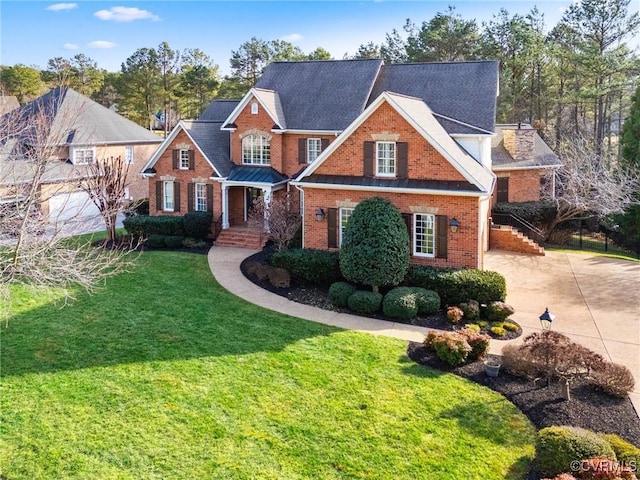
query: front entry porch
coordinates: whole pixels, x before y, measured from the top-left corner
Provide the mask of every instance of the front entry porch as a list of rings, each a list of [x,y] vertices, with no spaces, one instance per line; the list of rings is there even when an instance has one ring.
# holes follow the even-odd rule
[[[262,250],[268,239],[267,233],[262,232],[260,228],[245,223],[232,226],[226,229],[221,230],[214,243],[217,246],[244,248],[256,250]]]

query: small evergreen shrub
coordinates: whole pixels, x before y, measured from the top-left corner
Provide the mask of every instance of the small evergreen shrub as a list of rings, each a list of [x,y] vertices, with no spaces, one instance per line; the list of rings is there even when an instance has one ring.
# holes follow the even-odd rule
[[[481,328],[485,328],[490,324],[487,321],[483,320],[479,320],[477,323]]]
[[[459,308],[455,306],[451,306],[447,308],[447,317],[450,322],[454,324],[458,325],[463,317],[463,311]]]
[[[518,325],[512,322],[504,322],[503,324],[503,328],[508,331],[510,332],[514,332],[518,331],[519,328]]]
[[[506,282],[503,276],[496,272],[467,269],[456,270],[449,268],[411,265],[405,279],[406,285],[421,287],[436,291],[445,305],[458,305],[471,299],[475,299],[480,303],[486,304],[492,301],[503,301],[506,297]]]
[[[603,362],[599,367],[592,370],[589,380],[593,385],[612,395],[621,397],[625,396],[634,389],[635,381],[631,372],[626,366],[609,362]]]
[[[480,305],[478,301],[474,300],[469,300],[466,302],[464,302],[459,305],[459,308],[463,311],[465,319],[471,322],[478,320],[480,316]]]
[[[212,217],[212,213],[200,211],[193,211],[185,214],[183,218],[183,227],[186,236],[201,240],[205,240],[211,232]]]
[[[184,237],[182,236],[172,236],[168,235],[164,237],[164,243],[167,248],[169,248],[173,249],[182,247],[184,239]]]
[[[488,335],[480,333],[479,329],[469,328],[465,327],[458,332],[464,336],[471,349],[465,361],[475,361],[483,358],[487,353],[489,349],[490,339]]]
[[[418,306],[418,314],[428,314],[436,312],[440,309],[441,301],[440,297],[437,292],[419,287],[411,287],[415,293],[417,306]]]
[[[279,288],[288,288],[290,285],[290,275],[288,271],[284,268],[276,267],[269,266],[267,272],[269,281],[272,286]]]
[[[498,337],[502,337],[506,335],[506,331],[504,327],[498,326],[492,326],[490,329],[491,333],[492,333]]]
[[[383,305],[383,313],[388,317],[404,320],[408,320],[416,317],[418,313],[418,307],[415,290],[411,287],[396,287],[388,292],[384,297],[382,307]]]
[[[134,215],[124,219],[123,224],[128,233],[137,238],[146,238],[153,235],[185,236],[183,225],[183,216],[156,216]]]
[[[284,268],[288,270],[293,278],[306,282],[322,285],[329,285],[342,279],[339,266],[339,253],[313,249],[293,249],[286,251],[276,252],[270,257],[270,261],[273,266]]]
[[[465,336],[457,332],[444,332],[432,340],[431,345],[437,356],[446,363],[452,366],[457,366],[463,364],[472,350],[472,348],[467,341]]]
[[[616,458],[613,450],[607,441],[594,432],[582,428],[565,426],[551,426],[540,430],[537,435],[536,448],[536,462],[541,474],[550,476],[571,470],[571,461],[587,459],[599,456],[605,456],[612,459]]]
[[[469,324],[465,324],[464,328],[466,329],[470,329],[474,331],[479,333],[481,331],[481,327],[476,323],[467,323]]]
[[[164,248],[165,246],[165,241],[166,235],[164,235],[152,234],[147,237],[145,243],[148,247],[153,248]]]
[[[333,283],[330,287],[328,294],[328,298],[332,305],[343,308],[347,306],[349,297],[357,290],[355,286],[343,281]]]
[[[370,291],[364,291],[360,290],[355,292],[348,298],[348,307],[355,312],[366,315],[371,314],[379,310],[382,304],[383,298],[382,294]]]
[[[486,314],[488,319],[493,322],[503,322],[511,315],[515,312],[513,307],[501,301],[488,302]]]
[[[185,238],[182,243],[183,247],[184,247],[188,249],[203,249],[207,248],[208,245],[206,241],[202,240],[198,240],[193,238]]]
[[[627,466],[622,465],[614,459],[603,456],[598,456],[580,461],[580,468],[576,474],[580,479],[587,480],[623,480],[621,479],[634,480],[638,477],[635,476],[635,467]]]
[[[626,465],[634,465],[640,468],[640,449],[629,442],[614,434],[602,434],[602,436],[609,444],[613,450],[618,461]]]

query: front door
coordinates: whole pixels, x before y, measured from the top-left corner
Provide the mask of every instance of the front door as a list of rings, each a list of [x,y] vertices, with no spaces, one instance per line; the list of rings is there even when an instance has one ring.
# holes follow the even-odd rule
[[[251,187],[245,187],[245,213],[244,217],[245,222],[248,221],[251,210],[256,201],[264,195],[262,189]]]

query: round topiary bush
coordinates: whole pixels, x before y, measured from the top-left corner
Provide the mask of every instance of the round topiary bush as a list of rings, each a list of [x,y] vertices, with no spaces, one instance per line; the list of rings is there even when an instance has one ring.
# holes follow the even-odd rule
[[[382,304],[383,299],[383,295],[377,292],[363,291],[356,291],[348,298],[348,307],[355,312],[366,315],[371,314],[379,310]]]
[[[346,279],[354,283],[372,286],[372,291],[377,292],[379,286],[396,286],[404,279],[409,266],[410,252],[409,237],[406,226],[399,211],[386,199],[379,197],[373,197],[360,202],[353,211],[345,228],[340,253],[340,268],[343,275]]]
[[[627,465],[634,465],[640,468],[640,448],[637,447],[618,436],[614,434],[603,434],[602,437],[607,441],[614,451],[618,461]]]
[[[328,294],[328,298],[332,305],[339,307],[347,307],[349,297],[357,290],[356,287],[346,282],[335,282],[330,286]]]
[[[551,476],[571,470],[571,462],[587,459],[599,456],[605,456],[612,459],[616,459],[615,453],[605,438],[592,431],[576,427],[564,426],[551,426],[540,430],[537,435],[536,448],[536,463],[541,473],[546,476]]]
[[[416,299],[416,303],[418,307],[418,314],[428,314],[436,312],[440,309],[441,299],[437,292],[423,288],[419,287],[411,287],[415,293]]]
[[[478,301],[474,300],[469,300],[459,304],[459,308],[463,311],[465,319],[470,322],[474,322],[480,318],[480,305]]]
[[[418,307],[416,299],[416,293],[412,287],[396,287],[388,292],[384,297],[382,306],[384,314],[389,317],[405,320],[408,320],[416,317],[418,313]]]

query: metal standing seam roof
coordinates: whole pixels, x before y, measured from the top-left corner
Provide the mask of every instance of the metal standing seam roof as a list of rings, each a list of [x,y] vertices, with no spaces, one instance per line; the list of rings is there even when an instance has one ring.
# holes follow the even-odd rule
[[[496,126],[496,132],[494,137],[492,137],[492,164],[494,170],[503,170],[525,168],[548,168],[557,167],[562,165],[560,158],[551,149],[544,141],[537,132],[534,135],[534,158],[522,160],[515,160],[504,146],[503,129],[516,129],[518,124],[500,124]],[[525,128],[532,128],[529,124],[520,124]]]
[[[227,177],[227,181],[243,182],[248,183],[255,183],[274,184],[283,182],[289,179],[288,177],[278,172],[271,167],[265,166],[256,166],[234,165],[233,166]]]
[[[378,187],[391,188],[412,189],[421,190],[426,189],[431,190],[458,191],[479,192],[480,188],[466,181],[455,181],[420,179],[388,179],[372,177],[337,175],[313,174],[303,180],[306,182],[320,184],[341,185],[359,187]]]

